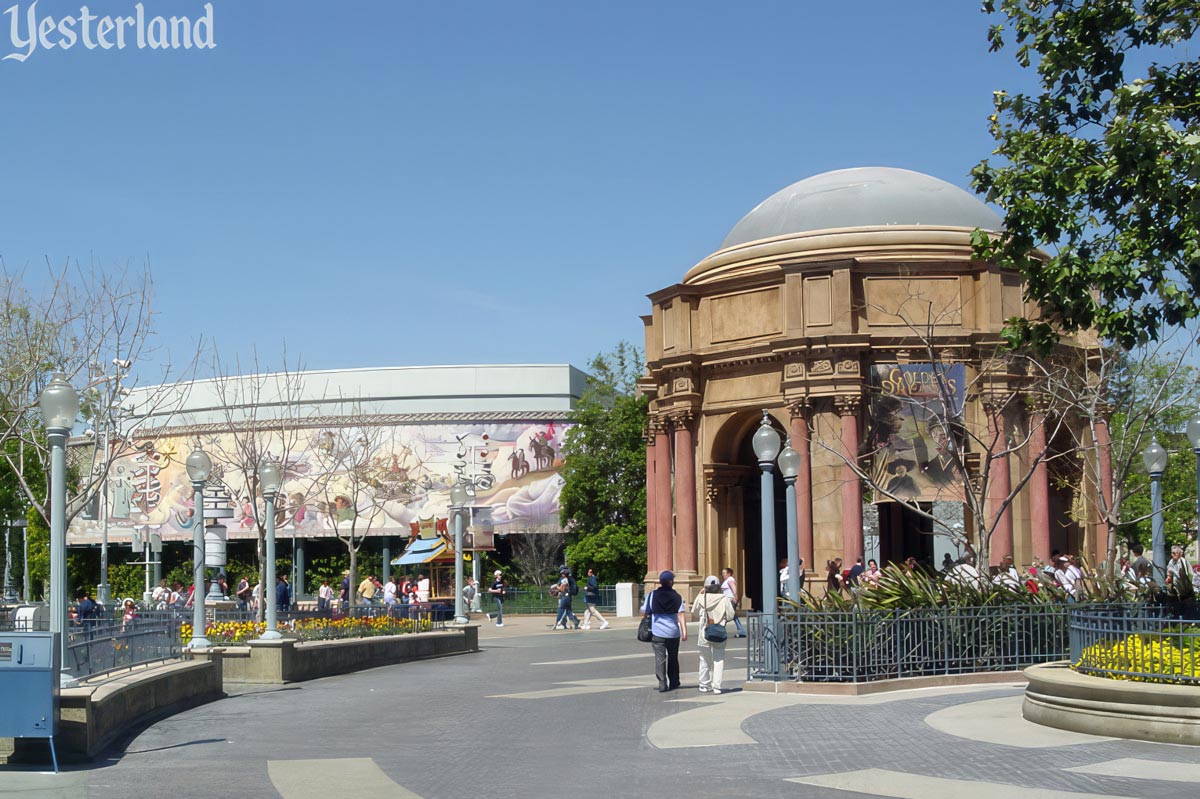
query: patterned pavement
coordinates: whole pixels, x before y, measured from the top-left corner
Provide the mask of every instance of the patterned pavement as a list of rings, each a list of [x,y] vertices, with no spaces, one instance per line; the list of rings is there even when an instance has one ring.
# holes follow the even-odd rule
[[[582,790],[610,797],[676,796],[853,799],[864,796],[1053,799],[1195,797],[1200,786],[1200,754],[1195,748],[1095,738],[1036,727],[1019,718],[1021,689],[1018,684],[919,690],[861,697],[820,697],[735,691],[715,697],[695,691],[695,638],[683,645],[684,690],[658,695],[649,647],[634,640],[632,623],[626,620],[603,632],[550,631],[546,619],[513,620],[503,628],[484,627],[479,654],[399,665],[283,687],[254,690],[160,721],[137,734],[105,760],[57,777],[0,770],[0,794],[112,798],[176,796],[227,798],[232,795],[273,797],[378,796],[443,799],[480,795],[495,799]],[[731,641],[726,688],[745,678],[745,659]],[[24,792],[34,779],[41,794]]]

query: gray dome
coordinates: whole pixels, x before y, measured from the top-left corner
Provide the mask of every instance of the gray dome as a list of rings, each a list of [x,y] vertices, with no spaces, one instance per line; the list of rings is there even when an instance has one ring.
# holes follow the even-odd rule
[[[737,223],[722,243],[723,248],[778,236],[825,229],[898,225],[928,225],[940,227],[980,228],[995,231],[1002,230],[1002,219],[977,198],[959,187],[922,173],[890,167],[862,167],[827,172],[799,181],[767,198]]]

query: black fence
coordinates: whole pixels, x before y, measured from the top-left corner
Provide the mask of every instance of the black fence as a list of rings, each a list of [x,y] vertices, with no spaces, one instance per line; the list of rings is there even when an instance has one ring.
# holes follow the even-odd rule
[[[68,642],[65,655],[64,671],[79,679],[98,676],[130,667],[180,657],[182,649],[179,620],[171,618],[139,619],[116,623],[111,623],[104,620],[85,620],[72,622],[68,632]]]
[[[1011,605],[999,606],[912,609],[896,611],[852,610],[841,612],[823,612],[792,608],[781,609],[772,630],[763,624],[762,614],[750,613],[747,620],[749,678],[817,682],[863,682],[906,677],[1016,670],[1032,665],[1066,659],[1069,651],[1067,605]]]
[[[1200,604],[1190,602],[1171,605],[1144,604],[1132,605],[1090,606],[1070,610],[1070,658],[1073,668],[1080,673],[1122,680],[1200,685]]]

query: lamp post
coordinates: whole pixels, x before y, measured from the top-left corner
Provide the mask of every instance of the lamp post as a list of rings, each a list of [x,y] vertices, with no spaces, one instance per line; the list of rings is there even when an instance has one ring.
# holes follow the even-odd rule
[[[28,544],[28,528],[26,519],[22,519],[17,522],[18,526],[22,528],[23,544],[23,575],[22,580],[23,584],[22,597],[23,602],[28,603],[32,601],[31,596],[31,581],[29,569]]]
[[[1187,435],[1192,445],[1194,454],[1197,462],[1196,472],[1197,476],[1197,557],[1200,558],[1200,413],[1196,413],[1189,421],[1187,427]]]
[[[455,573],[455,624],[466,624],[469,620],[466,614],[462,595],[464,574],[463,545],[463,518],[465,507],[470,497],[466,488],[460,479],[450,490],[450,509],[454,519]]]
[[[777,462],[785,483],[786,524],[787,529],[788,574],[787,591],[789,599],[798,603],[800,599],[800,566],[795,485],[801,463],[801,455],[792,448],[790,438],[785,443],[784,448],[778,457]]]
[[[72,426],[75,422],[79,411],[79,395],[62,373],[55,373],[41,394],[39,401],[46,430],[51,459],[50,506],[51,569],[50,574],[50,631],[60,635],[61,665],[65,669],[68,661],[67,612],[68,589],[66,582],[66,474],[65,445]]]
[[[773,464],[780,451],[781,435],[772,427],[768,412],[764,409],[762,421],[752,440],[752,445],[761,470],[762,606],[762,620],[764,659],[763,678],[778,679],[778,658],[776,628],[776,614],[778,578],[775,536]]]
[[[1160,577],[1165,576],[1166,553],[1161,480],[1168,462],[1168,453],[1158,443],[1155,437],[1143,453],[1144,464],[1151,479],[1152,531],[1152,551],[1155,573]]]
[[[277,592],[275,584],[276,577],[275,502],[282,483],[282,474],[278,465],[270,460],[265,460],[260,463],[257,472],[264,501],[266,544],[266,578],[264,588],[266,607],[266,628],[258,640],[279,640],[283,637],[277,628]]]
[[[11,567],[11,556],[10,541],[12,529],[14,525],[11,521],[5,520],[4,527],[5,563],[3,581],[3,599],[6,604],[11,604],[17,601],[17,597],[15,587],[12,582]]]
[[[204,580],[205,576],[204,537],[204,500],[203,491],[212,469],[211,458],[198,447],[186,458],[185,467],[192,484],[194,495],[193,538],[193,635],[187,647],[194,649],[207,648],[211,645],[206,637],[205,614],[204,610],[205,600]]]

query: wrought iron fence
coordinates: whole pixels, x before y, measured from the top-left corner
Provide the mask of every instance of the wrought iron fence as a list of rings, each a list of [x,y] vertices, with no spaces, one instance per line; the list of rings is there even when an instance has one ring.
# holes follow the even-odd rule
[[[1135,605],[1092,606],[1070,610],[1070,660],[1073,668],[1080,673],[1124,680],[1200,685],[1200,606],[1192,602],[1169,605],[1147,603]]]
[[[791,607],[781,608],[772,630],[764,625],[761,613],[750,613],[747,619],[748,679],[793,680],[820,682],[864,682],[905,677],[1016,670],[1035,664],[1066,659],[1068,648],[1066,605],[1010,605],[1004,606],[911,609],[894,611],[858,610],[827,612]]]
[[[135,619],[122,623],[111,623],[104,620],[84,620],[73,623],[69,631],[64,670],[77,678],[93,677],[133,666],[180,657],[181,651],[180,620],[171,618]]]

